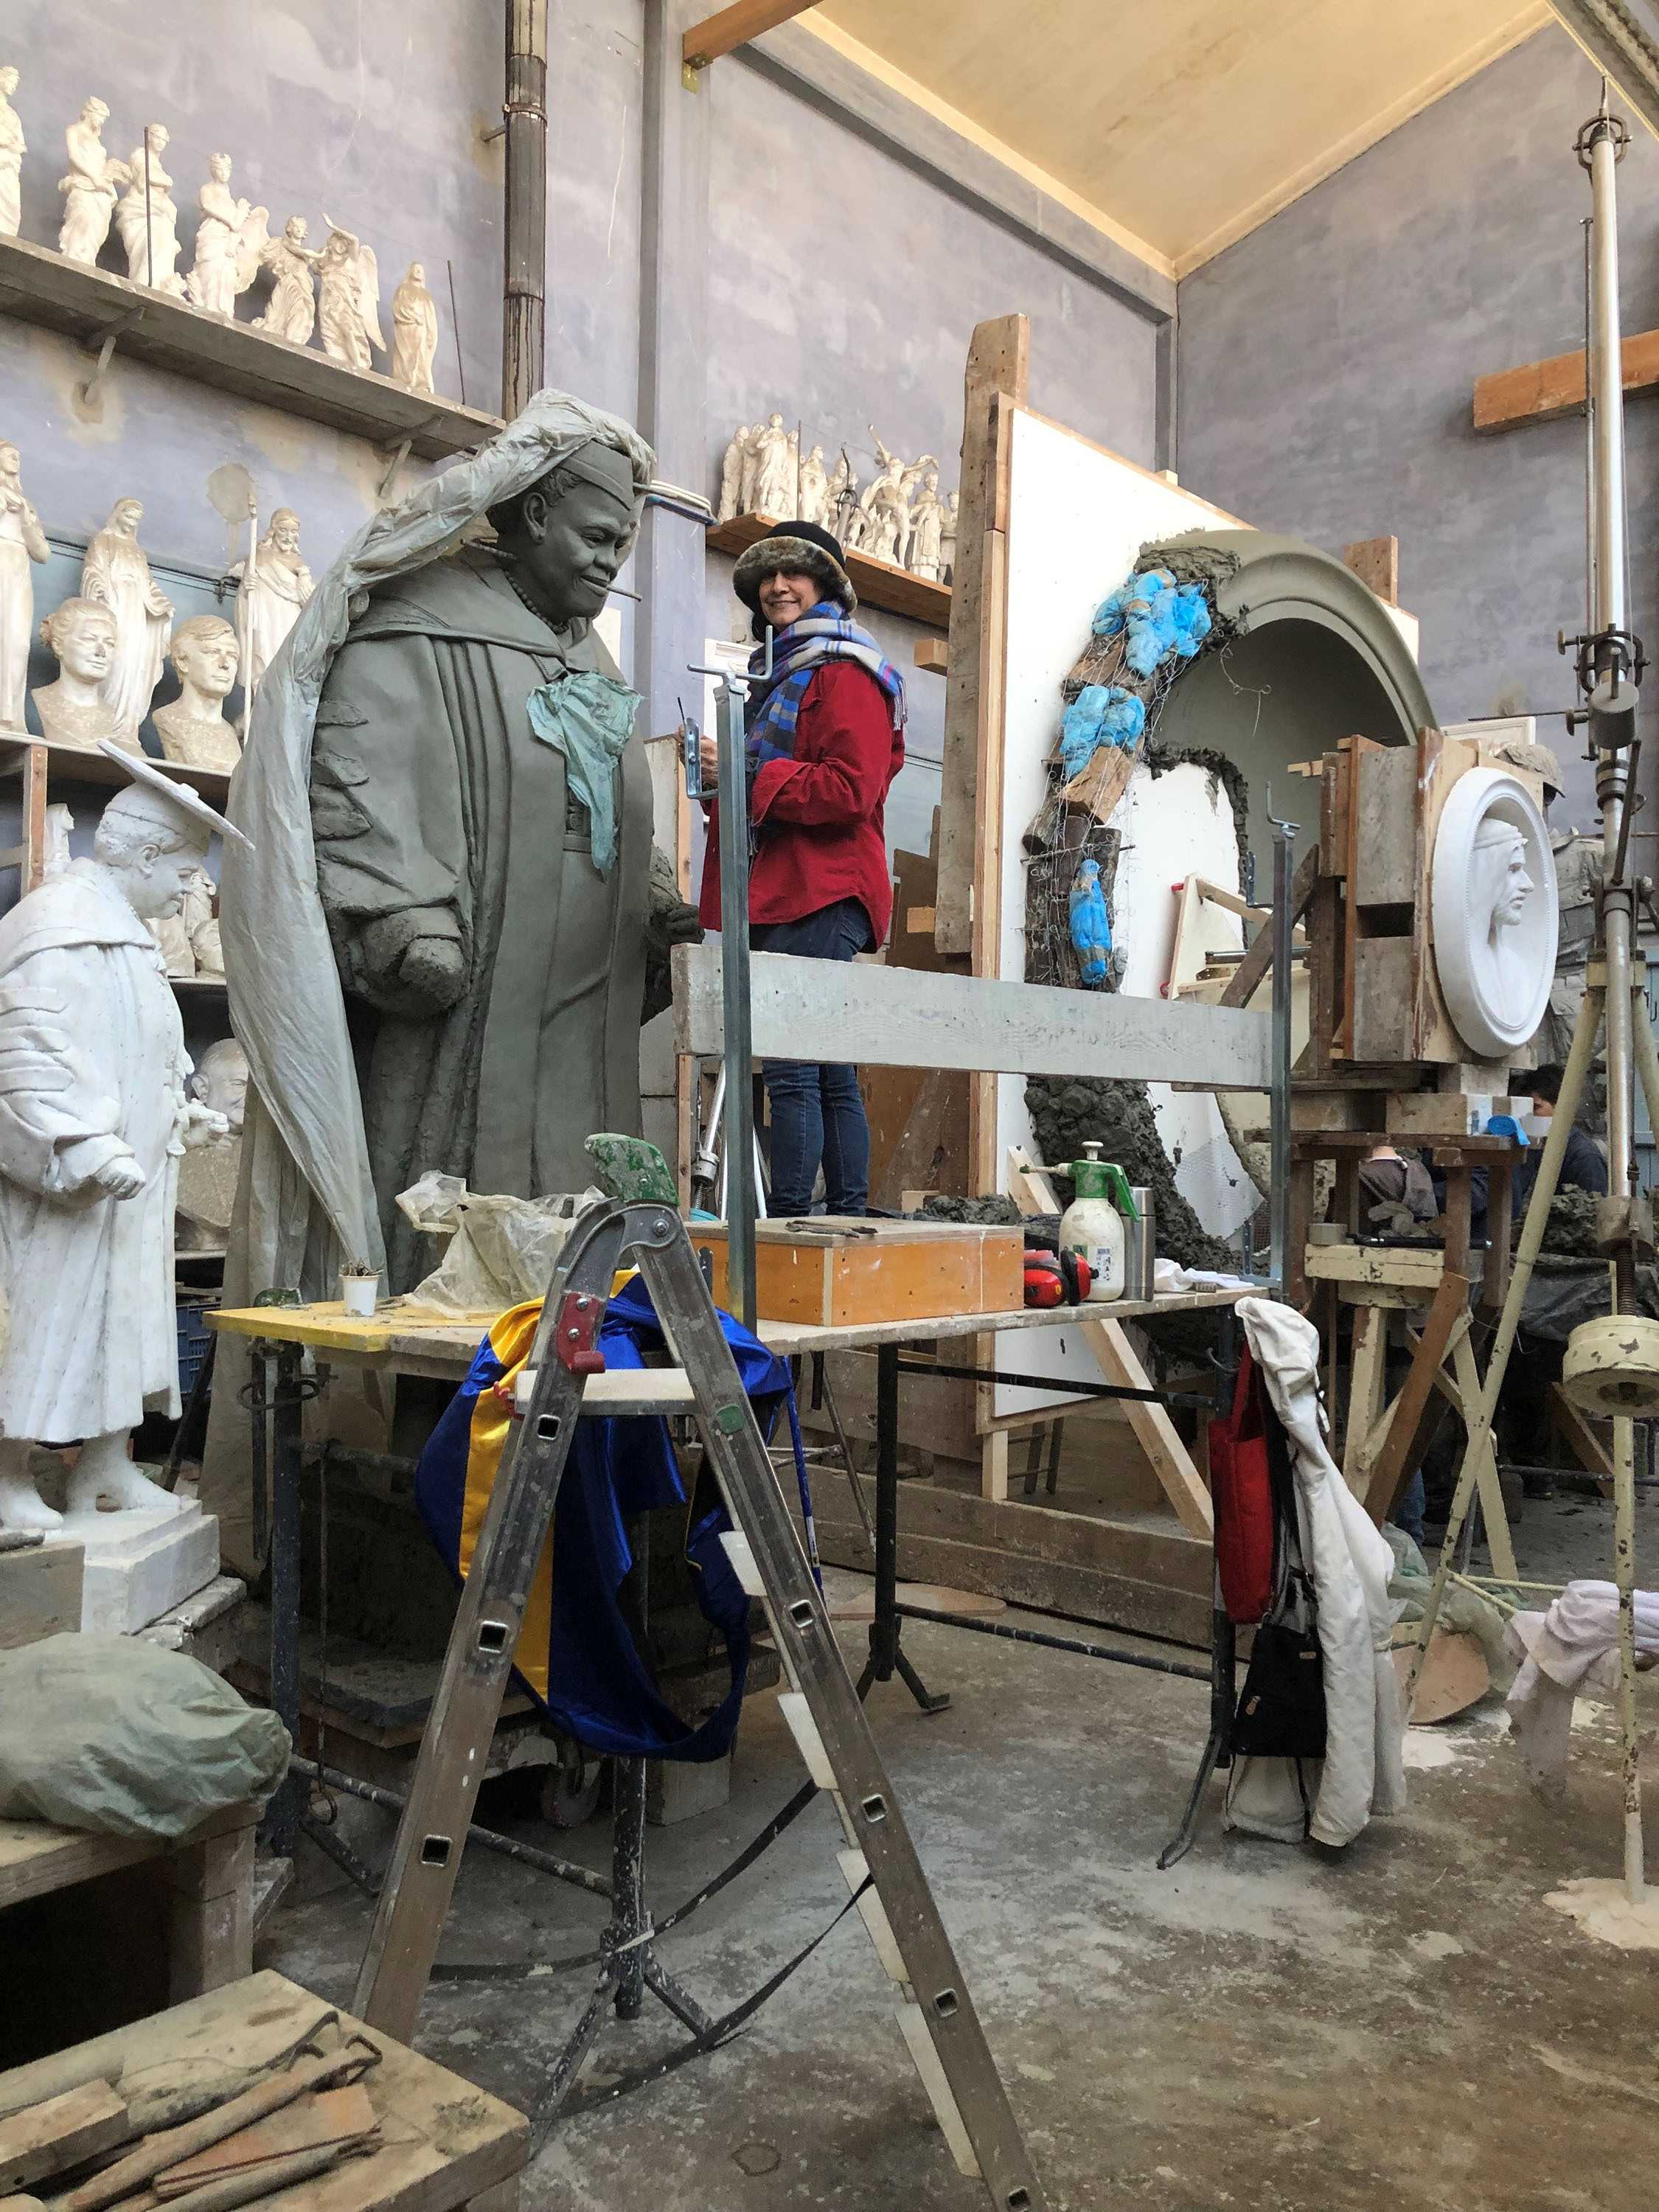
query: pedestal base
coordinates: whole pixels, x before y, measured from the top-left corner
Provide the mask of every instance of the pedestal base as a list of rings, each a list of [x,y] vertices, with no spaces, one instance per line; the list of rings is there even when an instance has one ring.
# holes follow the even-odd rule
[[[198,1502],[187,1499],[169,1510],[134,1510],[67,1515],[51,1541],[69,1540],[85,1547],[81,1632],[115,1635],[135,1633],[212,1582],[219,1570],[217,1517],[204,1515]]]

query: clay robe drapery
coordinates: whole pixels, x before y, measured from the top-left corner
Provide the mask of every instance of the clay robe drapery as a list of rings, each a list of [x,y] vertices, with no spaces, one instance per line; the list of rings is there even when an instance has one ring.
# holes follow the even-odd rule
[[[491,555],[466,551],[383,586],[354,622],[320,696],[314,732],[310,791],[319,884],[349,1014],[390,1288],[406,1291],[430,1265],[430,1251],[394,1208],[395,1194],[431,1168],[464,1176],[474,1190],[529,1196],[585,1187],[592,1176],[582,1140],[597,1129],[635,1129],[652,822],[650,779],[639,738],[629,741],[618,768],[619,852],[607,877],[591,858],[586,810],[568,794],[563,756],[532,732],[529,694],[567,669],[617,673],[598,639],[556,631],[520,602]],[[437,1015],[406,1012],[376,924],[416,915],[421,933],[459,945],[463,973],[454,1002]]]
[[[179,1414],[173,1220],[188,1063],[176,1001],[155,941],[103,868],[83,859],[0,918],[0,1263],[9,1298],[9,1337],[0,1361],[0,1434],[60,1443],[137,1425],[146,1409]],[[143,1190],[129,1200],[101,1196],[88,1180],[101,1166],[131,1153],[146,1178]]]

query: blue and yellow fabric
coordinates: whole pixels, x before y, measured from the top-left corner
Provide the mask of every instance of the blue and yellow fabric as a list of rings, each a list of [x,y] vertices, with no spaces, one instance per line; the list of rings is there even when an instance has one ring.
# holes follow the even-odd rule
[[[580,1419],[562,1480],[552,1530],[532,1582],[515,1658],[515,1674],[561,1729],[595,1752],[698,1761],[722,1757],[735,1735],[750,1650],[749,1605],[718,1540],[731,1525],[710,1474],[688,1500],[664,1419]],[[469,1572],[497,1468],[512,1428],[513,1379],[529,1357],[542,1304],[538,1300],[510,1310],[497,1320],[422,1452],[416,1472],[416,1503],[430,1534],[459,1581]],[[618,1601],[633,1559],[627,1523],[646,1511],[677,1504],[686,1507],[685,1548],[704,1616],[725,1638],[732,1684],[718,1710],[696,1728],[681,1720],[663,1699]],[[800,1457],[788,1367],[724,1313],[720,1322],[763,1434],[785,1408]],[[665,1341],[646,1287],[635,1276],[611,1297],[599,1339],[609,1369],[638,1369]]]

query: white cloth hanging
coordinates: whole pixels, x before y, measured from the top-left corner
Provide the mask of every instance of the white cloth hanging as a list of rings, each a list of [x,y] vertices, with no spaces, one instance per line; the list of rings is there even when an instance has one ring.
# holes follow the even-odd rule
[[[1535,1788],[1553,1802],[1565,1799],[1573,1705],[1576,1696],[1593,1691],[1611,1698],[1620,1691],[1617,1585],[1607,1581],[1583,1580],[1571,1583],[1545,1612],[1526,1611],[1515,1614],[1505,1627],[1505,1644],[1521,1664],[1507,1698],[1512,1733]],[[1638,1590],[1634,1596],[1635,1638],[1638,1658],[1659,1655],[1659,1593]]]
[[[1251,1297],[1237,1306],[1273,1406],[1286,1433],[1295,1480],[1303,1561],[1315,1588],[1327,1710],[1327,1755],[1322,1763],[1287,1759],[1243,1759],[1237,1761],[1228,1793],[1227,1826],[1284,1840],[1298,1842],[1304,1833],[1304,1780],[1313,1796],[1305,1832],[1327,1845],[1345,1845],[1361,1832],[1372,1814],[1399,1813],[1405,1806],[1402,1709],[1389,1647],[1401,1603],[1388,1596],[1393,1553],[1341,1477],[1327,1448],[1318,1389],[1319,1335],[1311,1322],[1277,1301]]]

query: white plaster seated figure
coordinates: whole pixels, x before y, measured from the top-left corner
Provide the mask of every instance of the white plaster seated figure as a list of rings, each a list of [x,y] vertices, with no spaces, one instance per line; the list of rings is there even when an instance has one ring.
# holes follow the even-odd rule
[[[115,616],[108,606],[76,596],[63,602],[40,624],[40,636],[58,661],[60,672],[57,682],[31,695],[42,733],[49,743],[88,750],[116,735],[116,712],[106,690],[115,663],[117,632]]]
[[[27,144],[20,118],[9,102],[20,82],[20,73],[15,64],[0,65],[0,235],[16,237],[21,226],[21,167]]]
[[[130,1434],[147,1410],[179,1413],[171,1237],[179,1162],[185,1146],[228,1133],[227,1117],[186,1097],[189,1068],[179,1011],[146,921],[177,911],[215,829],[236,835],[190,791],[106,745],[136,780],[104,809],[91,858],[78,860],[0,916],[0,1245],[10,1326],[0,1361],[0,1528],[53,1528],[61,1517],[42,1502],[28,1469],[31,1444],[82,1443],[65,1493],[70,1515],[106,1505],[165,1510],[173,1504],[129,1459]]]
[[[234,319],[235,300],[252,285],[268,241],[268,209],[232,194],[229,185],[233,165],[230,155],[216,152],[210,155],[210,175],[198,193],[200,216],[195,240],[194,264],[185,277],[188,296],[196,306],[226,319]]]
[[[185,767],[229,773],[240,759],[240,747],[234,729],[223,714],[223,702],[236,684],[240,650],[234,629],[220,617],[206,614],[187,617],[173,632],[168,656],[182,685],[179,700],[154,710],[151,718],[167,760]]]

